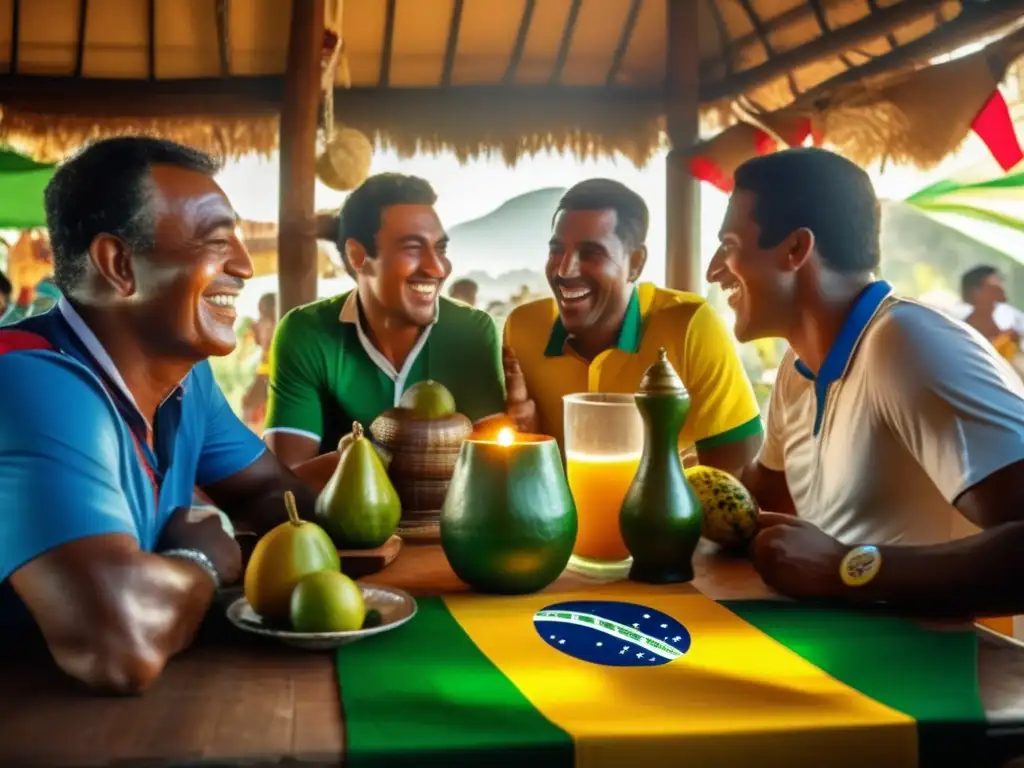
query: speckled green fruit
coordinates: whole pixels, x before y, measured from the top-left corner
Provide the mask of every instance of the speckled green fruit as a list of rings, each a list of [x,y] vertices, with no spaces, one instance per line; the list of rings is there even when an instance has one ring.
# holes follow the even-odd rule
[[[502,594],[526,594],[542,589],[558,578],[569,561],[577,533],[576,508],[568,486],[557,444],[553,439],[540,436],[529,438],[519,436],[524,442],[509,446],[485,442],[467,441],[463,444],[440,516],[441,543],[450,565],[458,577],[477,591]]]
[[[758,506],[752,495],[740,481],[730,474],[713,467],[699,465],[685,469],[685,474],[701,505],[703,512],[702,535],[707,539],[727,549],[740,549],[746,546],[756,533],[758,517]]]
[[[354,631],[362,628],[366,613],[365,605],[360,588],[351,578],[337,571],[324,571],[306,575],[296,585],[291,595],[290,608],[291,627],[297,632],[314,633]]]

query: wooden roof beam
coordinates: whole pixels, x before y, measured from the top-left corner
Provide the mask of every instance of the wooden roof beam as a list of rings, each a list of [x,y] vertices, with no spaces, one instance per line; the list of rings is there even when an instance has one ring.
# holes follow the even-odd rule
[[[18,68],[20,29],[20,0],[13,0],[12,11],[12,29],[10,47],[10,57],[9,70],[11,74],[17,74]]]
[[[88,0],[80,0],[76,44],[76,51],[74,73],[75,77],[82,77],[84,62],[84,53],[87,30],[88,4]]]
[[[768,63],[775,61],[775,52],[766,27],[754,9],[750,0],[737,0],[747,16],[755,31],[756,36],[764,49]],[[791,94],[795,98],[800,94],[794,77],[790,70],[786,70],[785,73]],[[750,70],[744,70],[743,74]]]
[[[613,56],[612,62],[606,76],[606,85],[611,86],[615,84],[631,39],[642,8],[642,0],[631,0],[631,4]]]
[[[230,11],[229,0],[215,0],[215,11],[218,42],[218,49],[221,77],[229,77],[231,73],[230,49]]]
[[[895,28],[915,21],[934,12],[935,8],[945,0],[904,0],[830,33],[824,34],[813,41],[773,57],[763,64],[738,72],[726,79],[706,84],[701,91],[702,101],[716,101],[755,89],[791,72],[796,69],[839,54],[847,50],[884,35]],[[857,67],[850,72],[859,72],[863,67]]]
[[[454,0],[447,39],[441,79],[441,86],[446,87],[451,85],[455,59],[457,51],[459,34],[463,13],[464,0]]]
[[[763,21],[759,20],[764,32],[770,34],[780,31],[797,24],[803,23],[812,17],[813,11],[807,3],[801,3],[795,7]],[[731,45],[734,51],[738,52],[751,45],[758,44],[761,39],[755,27],[754,32],[731,41]],[[700,74],[702,79],[713,73],[718,61],[712,60],[701,63]],[[830,0],[824,4],[826,8],[831,4],[840,4],[846,0]],[[717,3],[723,0],[710,0],[715,10],[720,16],[720,11],[717,7]]]
[[[396,13],[396,0],[388,0],[386,8],[385,26],[378,83],[378,87],[385,88],[389,86],[390,82],[390,69],[394,39],[394,33]]]
[[[150,80],[156,80],[156,0],[148,0],[148,44],[147,48],[148,62],[148,75]]]
[[[972,10],[965,9],[957,20],[854,69],[846,71],[811,89],[801,96],[799,104],[811,104],[826,97],[836,88],[850,84],[864,78],[877,76],[915,65],[956,49],[995,32],[1021,18],[1024,13],[1024,0],[1004,0],[996,7],[976,7]],[[1010,36],[1015,37],[1024,36],[1024,26]]]
[[[525,3],[516,38],[503,79],[504,83],[514,83],[519,64],[524,51],[536,4],[536,0],[525,0]]]
[[[557,53],[549,78],[549,84],[554,85],[558,84],[570,51],[576,24],[582,4],[582,0],[572,0]]]

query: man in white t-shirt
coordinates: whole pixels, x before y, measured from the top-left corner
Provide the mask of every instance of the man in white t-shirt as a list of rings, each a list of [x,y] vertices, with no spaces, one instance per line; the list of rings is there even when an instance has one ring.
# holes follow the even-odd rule
[[[751,550],[756,569],[770,586],[793,597],[825,597],[926,606],[977,615],[1024,612],[1024,482],[1014,478],[1024,464],[1024,384],[977,331],[937,310],[894,296],[890,286],[872,276],[879,264],[879,208],[868,174],[838,155],[818,149],[794,149],[757,158],[741,166],[707,279],[723,286],[736,313],[735,332],[740,342],[780,336],[790,344],[772,391],[764,447],[741,477],[766,512]]]

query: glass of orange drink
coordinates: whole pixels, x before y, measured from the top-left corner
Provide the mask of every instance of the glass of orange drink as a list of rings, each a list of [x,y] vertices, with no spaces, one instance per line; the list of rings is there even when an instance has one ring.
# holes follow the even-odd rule
[[[580,393],[563,397],[564,417],[564,446],[568,483],[577,509],[578,533],[569,566],[572,570],[599,575],[625,575],[632,562],[620,532],[619,515],[624,498],[638,470],[644,443],[644,431],[642,419],[632,394]]]

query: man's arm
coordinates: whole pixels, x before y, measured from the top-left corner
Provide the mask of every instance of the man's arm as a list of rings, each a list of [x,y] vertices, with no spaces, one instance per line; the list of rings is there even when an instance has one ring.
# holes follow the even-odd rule
[[[863,602],[887,602],[940,610],[946,613],[991,616],[1024,613],[1024,485],[1021,481],[1024,461],[1017,461],[991,475],[957,499],[956,506],[965,516],[983,530],[978,534],[941,545],[914,547],[880,546],[882,565],[876,578],[861,588],[844,588],[851,598]]]
[[[306,314],[293,310],[285,315],[276,326],[269,353],[269,376],[267,410],[264,439],[268,447],[286,466],[295,467],[319,456],[323,425],[321,391],[325,380],[324,365],[319,348],[310,341],[318,332]]]
[[[739,479],[754,497],[760,509],[790,515],[796,515],[796,509],[788,485],[785,473],[785,460],[783,446],[786,388],[793,370],[791,353],[787,353],[783,358],[770,396],[765,420],[766,424],[764,440],[758,453],[742,470]]]
[[[134,521],[122,488],[119,472],[124,452],[134,448],[121,444],[112,408],[102,390],[69,362],[49,353],[12,353],[0,359],[0,442],[0,583],[7,578],[34,618],[58,666],[90,686],[119,693],[137,693],[148,687],[160,673],[167,660],[188,644],[212,600],[213,581],[199,565],[140,551]],[[215,528],[220,538],[208,538],[217,546],[235,545],[212,517],[202,530]],[[220,559],[212,548],[205,554]]]
[[[33,559],[10,575],[11,584],[33,616],[57,665],[71,676],[96,689],[125,694],[142,693],[157,679],[169,659],[189,645],[211,603],[214,591],[213,581],[200,567],[190,562],[142,552],[133,536],[125,534],[104,534],[72,540]]]
[[[1024,465],[1024,406],[1019,379],[987,345],[977,343],[964,329],[942,318],[907,307],[882,329],[886,335],[871,347],[888,353],[887,371],[876,380],[871,393],[872,407],[889,425],[948,501],[984,532],[968,538],[933,547],[884,547],[882,568],[860,598],[924,604],[985,613],[1024,612],[1024,547],[1024,483],[1014,477]]]
[[[289,490],[294,494],[300,515],[309,520],[313,514],[316,496],[313,488],[292,471],[243,424],[231,409],[215,380],[206,362],[195,368],[196,386],[202,388],[207,399],[205,434],[197,472],[197,484],[219,509],[254,533],[261,535],[288,518],[283,495]]]
[[[757,454],[761,445],[763,431],[756,399],[752,386],[744,370],[728,330],[710,304],[704,304],[696,309],[688,324],[681,352],[682,357],[680,373],[691,396],[691,410],[684,428],[684,437],[692,437],[701,464],[715,467],[739,477],[743,470]]]
[[[788,485],[784,471],[771,469],[763,464],[760,456],[750,462],[743,470],[739,477],[741,482],[753,496],[760,509],[791,515],[796,515],[796,509]]]
[[[883,603],[953,615],[1001,615],[1024,612],[1024,485],[1018,477],[1024,465],[1024,402],[1013,373],[958,326],[924,315],[886,326],[887,337],[875,341],[871,348],[885,350],[885,358],[865,360],[877,374],[865,402],[865,410],[886,422],[948,501],[983,532],[972,536],[932,546],[879,545],[880,567],[868,584],[847,587],[839,576],[840,562],[853,546],[842,544],[806,523],[769,517],[754,543],[754,560],[767,583],[790,595],[840,597],[854,602]],[[948,510],[939,508],[934,514],[946,516]]]

